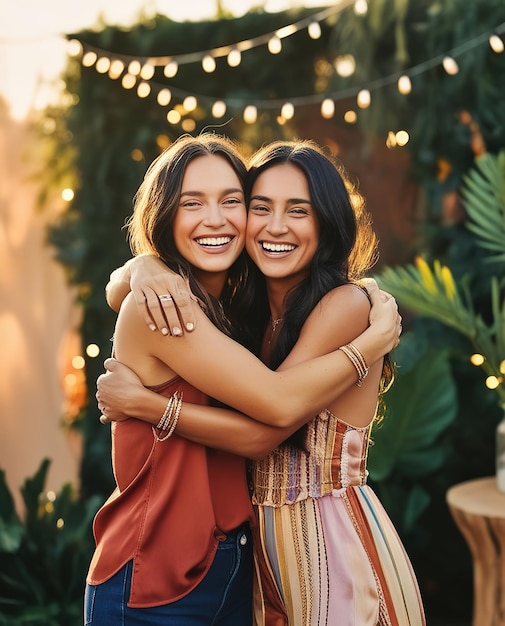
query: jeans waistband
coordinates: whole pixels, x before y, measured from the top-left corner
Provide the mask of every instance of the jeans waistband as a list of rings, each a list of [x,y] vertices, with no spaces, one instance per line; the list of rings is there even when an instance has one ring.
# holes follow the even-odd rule
[[[227,538],[235,539],[236,538],[240,535],[244,533],[250,533],[250,526],[248,523],[244,523],[238,527],[229,531],[225,532],[223,530],[223,534],[225,534]]]

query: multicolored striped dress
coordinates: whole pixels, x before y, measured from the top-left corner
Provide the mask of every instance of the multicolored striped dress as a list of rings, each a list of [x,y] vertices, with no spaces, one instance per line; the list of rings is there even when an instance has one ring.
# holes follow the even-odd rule
[[[411,564],[400,539],[381,503],[366,482],[366,461],[371,426],[356,429],[325,410],[308,425],[306,453],[288,446],[280,447],[252,466],[253,502],[257,506],[256,555],[255,624],[260,626],[425,626],[424,612],[417,582]]]

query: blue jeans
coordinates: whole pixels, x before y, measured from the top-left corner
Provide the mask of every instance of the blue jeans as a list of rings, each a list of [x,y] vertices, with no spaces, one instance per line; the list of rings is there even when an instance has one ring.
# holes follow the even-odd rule
[[[127,563],[124,567],[105,583],[96,586],[86,585],[84,604],[84,626],[146,626],[150,625],[177,626],[252,626],[252,539],[249,527],[245,527],[228,535],[226,539],[219,543],[213,563],[203,580],[186,596],[172,603],[148,608],[131,608],[127,606],[131,582],[132,562]]]

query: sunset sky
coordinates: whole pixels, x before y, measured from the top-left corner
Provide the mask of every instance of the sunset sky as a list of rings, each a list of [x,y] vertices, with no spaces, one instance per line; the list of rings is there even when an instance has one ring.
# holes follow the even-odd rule
[[[132,25],[141,12],[148,15],[161,13],[177,21],[205,19],[213,16],[216,11],[216,0],[50,0],[18,0],[14,3],[7,0],[0,0],[0,96],[6,100],[13,118],[23,119],[30,107],[43,107],[54,97],[55,89],[50,85],[57,79],[66,61],[66,44],[64,34],[96,26],[100,21],[116,25]],[[267,11],[274,12],[293,7],[305,6],[323,7],[336,3],[325,0],[265,0],[222,0],[221,5],[238,16],[242,15],[254,6],[263,6]]]

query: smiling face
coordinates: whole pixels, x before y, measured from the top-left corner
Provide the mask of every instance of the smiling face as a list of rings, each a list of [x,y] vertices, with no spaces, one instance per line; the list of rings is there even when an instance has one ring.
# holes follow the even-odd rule
[[[240,179],[225,158],[217,155],[209,155],[196,157],[187,166],[183,178],[179,203],[173,226],[174,239],[177,250],[193,267],[195,276],[212,291],[216,291],[216,281],[223,285],[230,267],[238,257],[243,249],[245,240],[246,214],[244,195]]]
[[[288,288],[305,278],[319,243],[319,224],[311,202],[308,182],[302,170],[292,163],[284,163],[270,167],[260,174],[252,186],[247,223],[246,248],[253,261],[268,280],[282,280]]]

